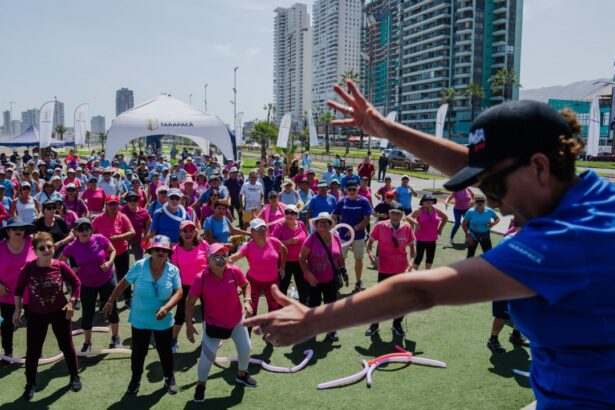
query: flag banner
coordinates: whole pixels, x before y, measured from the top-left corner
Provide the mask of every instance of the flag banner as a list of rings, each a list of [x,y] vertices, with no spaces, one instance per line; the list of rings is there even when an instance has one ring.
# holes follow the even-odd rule
[[[74,143],[83,145],[85,142],[86,133],[89,129],[88,130],[89,118],[89,104],[85,103],[80,105],[75,109],[74,118]]]
[[[39,143],[40,148],[45,148],[50,146],[51,139],[53,131],[53,125],[55,105],[55,101],[49,101],[44,104],[40,109],[40,127],[39,131],[40,145]]]
[[[241,112],[236,115],[234,127],[235,129],[236,145],[238,146],[242,145],[243,141],[243,112]]]
[[[307,114],[309,133],[309,138],[310,146],[318,146],[319,144],[317,134],[317,132],[314,121],[312,111],[311,109],[308,109]]]
[[[395,122],[397,117],[397,111],[392,111],[386,116],[387,120],[394,122]],[[387,147],[389,142],[386,138],[382,137],[380,139],[380,148],[384,149],[385,148]]]
[[[597,95],[592,101],[590,109],[589,122],[587,137],[586,154],[592,156],[597,156],[599,151],[600,127],[600,117],[599,98]]]
[[[610,118],[609,129],[611,130],[615,130],[615,87],[613,87],[612,90],[612,103],[611,107]]]
[[[435,136],[438,138],[442,139],[443,137],[447,111],[448,109],[448,104],[442,104],[439,108],[437,112],[436,117]]]
[[[283,148],[287,148],[292,118],[292,112],[287,112],[283,117],[280,123],[279,131],[276,146]]]

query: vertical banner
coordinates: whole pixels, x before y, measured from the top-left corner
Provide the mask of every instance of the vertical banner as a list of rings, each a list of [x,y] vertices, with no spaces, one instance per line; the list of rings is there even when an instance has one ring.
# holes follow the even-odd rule
[[[292,112],[287,112],[283,117],[280,123],[279,131],[276,146],[282,148],[287,148],[288,144],[288,140],[291,126],[292,116]]]
[[[615,87],[613,87],[612,90],[612,94],[611,99],[612,97],[611,106],[610,119],[609,126],[609,130],[614,131],[615,131]]]
[[[436,138],[438,138],[442,139],[443,137],[447,111],[448,109],[448,104],[442,104],[439,108],[436,115],[435,134]]]
[[[55,105],[55,101],[50,101],[43,104],[40,109],[40,118],[39,141],[40,141],[39,146],[41,148],[45,148],[50,146],[51,139],[53,131],[53,125]]]
[[[85,137],[88,130],[89,118],[89,104],[85,103],[80,105],[75,109],[74,116],[74,141],[75,145],[79,144],[81,145],[85,144]]]
[[[592,101],[590,108],[589,123],[587,137],[586,154],[590,156],[598,156],[600,133],[600,117],[599,98],[597,95]]]
[[[397,115],[398,114],[397,111],[391,111],[388,115],[387,113],[386,119],[391,121],[394,122],[396,121]],[[388,146],[388,142],[389,142],[386,138],[382,137],[380,137],[380,148],[384,149],[385,148]]]
[[[308,124],[309,132],[309,137],[310,147],[319,145],[318,139],[317,132],[315,125],[311,108],[307,111]]]
[[[236,115],[235,119],[234,130],[235,131],[236,143],[237,147],[241,146],[243,143],[243,112],[241,112]]]

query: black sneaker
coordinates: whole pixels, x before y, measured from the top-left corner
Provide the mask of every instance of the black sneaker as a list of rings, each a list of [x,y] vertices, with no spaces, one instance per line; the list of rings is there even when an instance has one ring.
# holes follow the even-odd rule
[[[139,392],[140,384],[139,380],[131,379],[131,380],[127,388],[127,393],[135,395]]]
[[[247,387],[251,388],[255,388],[257,385],[256,381],[246,372],[243,377],[238,375],[237,374],[235,382],[239,384],[242,384]]]
[[[492,352],[497,353],[505,353],[506,349],[501,345],[498,339],[489,339],[487,343],[487,346]]]
[[[360,280],[356,283],[354,291],[357,292],[364,291],[365,289],[364,285],[363,287],[363,282]]]
[[[30,401],[33,397],[35,393],[36,389],[36,385],[32,384],[26,384],[24,392],[21,398],[27,401]]]
[[[169,394],[176,394],[179,390],[179,389],[176,383],[174,376],[170,376],[172,377],[165,378],[165,380],[164,384]]]
[[[77,310],[81,310],[81,303],[80,299],[76,299],[74,306],[74,309]]]
[[[120,337],[118,336],[112,336],[109,346],[110,349],[118,349],[122,347]]]
[[[393,323],[391,329],[394,335],[399,336],[404,336],[405,334],[405,332],[401,324],[402,323]]]
[[[338,335],[336,331],[332,332],[327,333],[326,337],[331,341],[339,341],[339,339]]]
[[[379,326],[375,324],[372,324],[364,333],[365,336],[369,336],[368,337],[376,334],[379,333]]]
[[[84,342],[84,343],[80,351],[82,353],[90,353],[92,350],[92,343],[90,342]]]
[[[70,389],[74,392],[77,392],[81,390],[82,388],[82,384],[78,375],[74,376],[71,376],[69,384]]]
[[[197,403],[200,403],[205,401],[205,396],[206,386],[197,384],[195,388],[195,391],[193,401]]]
[[[512,332],[509,338],[509,342],[517,346],[529,346],[529,340],[520,333],[518,332]]]

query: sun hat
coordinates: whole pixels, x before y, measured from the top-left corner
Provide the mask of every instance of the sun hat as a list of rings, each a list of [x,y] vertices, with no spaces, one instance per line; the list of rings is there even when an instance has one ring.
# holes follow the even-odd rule
[[[20,184],[20,185],[22,188],[27,187],[31,188],[31,184],[27,181],[22,181]]]
[[[158,235],[154,236],[152,241],[150,245],[147,249],[146,252],[151,254],[151,250],[156,249],[165,249],[169,251],[171,251],[172,250],[170,238],[164,235]]]
[[[328,188],[329,185],[328,185],[326,181],[322,181],[317,184],[317,188]]]
[[[8,238],[8,234],[6,233],[7,229],[22,227],[24,227],[26,231],[25,235],[29,235],[35,232],[36,229],[34,225],[26,223],[21,217],[18,216],[7,219],[5,227],[0,228],[0,239]]]
[[[133,191],[129,191],[125,196],[124,198],[127,200],[130,198],[135,198],[140,199],[140,195]]]
[[[256,219],[251,220],[249,225],[250,231],[254,230],[266,225],[265,221],[259,218],[254,218]]]
[[[328,221],[329,223],[333,225],[335,223],[334,222],[331,216],[328,212],[320,212],[317,217],[311,219],[312,222],[315,226],[319,221],[324,220]]]
[[[69,183],[65,186],[66,190],[71,189],[76,189],[76,185],[73,183]]]
[[[288,204],[290,205],[286,205],[285,210],[285,211],[289,211],[289,210],[294,212],[298,214],[299,212],[299,211],[296,205],[292,204]]]
[[[275,191],[273,190],[268,193],[268,198],[275,197],[277,198],[278,197],[278,193]]]
[[[411,178],[407,175],[403,175],[401,178],[401,180],[408,180]]]
[[[437,201],[437,199],[430,194],[427,194],[423,195],[419,202],[419,205],[422,206],[425,201],[430,201],[434,203],[434,205]]]
[[[228,172],[232,173],[234,172],[238,172],[238,169],[235,167],[231,167],[230,171]]]
[[[158,195],[160,191],[167,191],[167,193],[169,189],[168,186],[164,185],[159,186],[156,190],[156,194]]]
[[[211,245],[210,245],[208,249],[208,257],[214,255],[222,250],[225,253],[229,253],[229,248],[225,246],[221,243],[215,243]]]
[[[486,201],[486,197],[482,194],[481,195],[480,193],[475,195],[474,199],[475,203],[477,201]]]
[[[42,207],[44,208],[48,206],[54,206],[55,208],[56,203],[54,199],[47,199],[42,203]]]

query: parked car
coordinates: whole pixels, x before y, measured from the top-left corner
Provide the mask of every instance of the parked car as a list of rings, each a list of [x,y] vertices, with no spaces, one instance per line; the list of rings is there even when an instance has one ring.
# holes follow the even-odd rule
[[[409,170],[413,170],[418,169],[426,172],[429,168],[429,165],[424,162],[406,151],[398,149],[391,149],[389,155],[389,167],[392,169],[396,167],[403,168]]]

